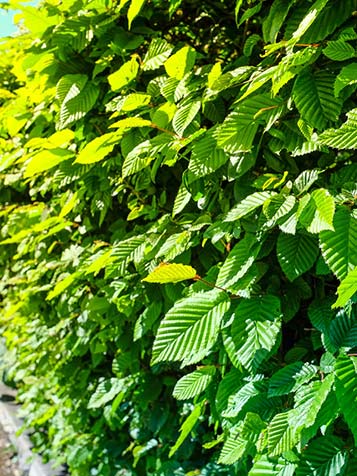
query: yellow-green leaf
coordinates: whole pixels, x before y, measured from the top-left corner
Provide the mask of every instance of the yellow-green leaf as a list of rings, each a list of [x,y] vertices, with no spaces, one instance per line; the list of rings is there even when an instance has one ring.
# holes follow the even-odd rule
[[[118,121],[109,126],[111,128],[130,128],[139,127],[152,126],[152,125],[151,121],[143,119],[139,117],[130,117]]]
[[[181,80],[187,72],[191,70],[195,63],[196,53],[194,49],[188,46],[182,48],[169,58],[164,64],[165,70],[169,76]]]
[[[212,88],[213,85],[216,80],[220,77],[222,72],[221,65],[220,63],[216,63],[212,68],[208,74],[207,83],[209,88]]]
[[[125,99],[123,105],[122,103],[121,111],[128,112],[128,111],[132,111],[139,108],[147,105],[150,103],[151,97],[150,95],[142,93],[132,93],[134,94],[129,94]]]
[[[146,0],[131,0],[131,3],[129,7],[128,14],[127,14],[129,30],[130,30],[132,22],[139,13],[143,6]]]
[[[74,154],[70,151],[63,149],[55,148],[57,149],[43,150],[35,154],[30,160],[27,165],[24,175],[25,178],[31,177],[36,174],[48,170],[57,165],[63,161],[73,157]]]
[[[122,65],[119,70],[113,73],[108,76],[108,80],[112,90],[115,91],[119,90],[128,85],[131,81],[135,79],[139,69],[138,63],[135,57]]]
[[[166,263],[162,263],[152,271],[147,277],[142,280],[143,281],[154,283],[174,283],[189,279],[193,279],[197,275],[196,270],[192,267],[187,265],[172,263],[173,264]]]
[[[353,270],[348,273],[346,277],[342,280],[337,290],[338,296],[337,301],[333,304],[332,308],[343,307],[348,301],[357,291],[357,265]]]
[[[128,2],[128,0],[120,0],[120,1],[119,8],[118,6],[119,12]]]
[[[56,284],[53,290],[49,292],[46,298],[46,300],[50,300],[58,296],[59,295],[70,286],[71,286],[74,281],[76,280],[79,275],[79,273],[77,272],[71,273],[73,274],[68,275],[63,279]]]
[[[103,160],[113,149],[116,144],[119,140],[121,136],[117,133],[108,133],[96,138],[87,144],[81,151],[75,161],[76,163],[85,164],[91,164]]]
[[[49,28],[60,23],[60,17],[57,15],[48,15],[49,11],[45,9],[40,9],[34,6],[24,6],[20,3],[14,2],[13,5],[20,9],[21,9],[21,13],[16,15],[15,22],[16,24],[23,18],[25,26],[37,37],[41,37],[44,32]]]
[[[30,149],[35,149],[39,148],[44,149],[50,149],[64,147],[73,140],[75,134],[72,130],[68,129],[64,129],[56,132],[47,138],[35,137],[29,140],[26,144],[26,148]]]
[[[65,217],[69,213],[72,211],[76,204],[78,200],[78,197],[77,192],[74,192],[67,201],[66,201],[61,210],[59,216],[61,218]]]
[[[162,128],[166,128],[167,126],[171,121],[177,109],[177,108],[176,104],[168,102],[166,102],[156,109],[152,116],[152,120],[155,125]]]
[[[100,253],[98,257],[96,257],[86,270],[85,274],[89,274],[94,273],[94,275],[98,275],[99,271],[112,262],[116,259],[114,256],[111,256],[112,252],[112,249],[108,249],[104,253]]]
[[[180,447],[191,432],[196,424],[204,409],[204,402],[200,402],[200,403],[196,405],[192,412],[186,419],[183,423],[180,429],[180,434],[174,446],[170,449],[169,456],[170,459]]]

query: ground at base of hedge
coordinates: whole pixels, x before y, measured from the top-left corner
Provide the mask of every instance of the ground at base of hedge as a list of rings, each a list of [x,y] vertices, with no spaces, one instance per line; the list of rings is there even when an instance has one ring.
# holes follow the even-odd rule
[[[25,476],[23,472],[19,468],[17,461],[16,451],[11,443],[7,434],[2,427],[0,422],[0,472],[1,476]]]

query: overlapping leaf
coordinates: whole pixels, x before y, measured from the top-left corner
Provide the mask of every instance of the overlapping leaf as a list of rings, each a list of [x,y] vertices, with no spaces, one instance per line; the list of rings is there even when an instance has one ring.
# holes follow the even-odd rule
[[[280,265],[283,271],[291,282],[294,280],[312,267],[318,255],[318,246],[316,240],[310,236],[301,233],[294,235],[283,233],[279,235],[277,243],[277,254]]]
[[[176,399],[183,400],[192,398],[200,394],[205,390],[212,380],[215,372],[215,368],[208,366],[209,367],[204,367],[184,376],[177,382],[173,391],[173,395]]]
[[[250,370],[256,371],[264,360],[268,358],[270,352],[275,344],[278,335],[280,331],[281,321],[280,301],[276,296],[269,295],[245,300],[240,303],[234,313],[234,319],[231,330],[231,339],[232,345],[227,347],[227,351],[233,363],[236,365],[240,364]]]
[[[331,476],[340,474],[347,462],[347,455],[342,440],[335,437],[327,436],[316,439],[312,442],[304,453],[302,460],[296,471],[296,476],[309,476],[314,473],[323,476]]]
[[[60,103],[60,109],[58,127],[63,129],[85,116],[94,106],[99,95],[99,91],[94,84],[88,81],[88,77],[86,75],[78,74],[69,74],[63,76],[58,82],[56,90],[56,95]]]
[[[341,208],[336,211],[333,223],[334,227],[334,231],[323,231],[320,235],[320,245],[324,259],[330,268],[340,280],[344,279],[347,275],[357,264],[357,219],[345,208]]]
[[[325,144],[333,148],[342,149],[357,149],[357,134],[356,130],[357,120],[357,110],[355,109],[346,114],[348,118],[346,122],[338,129],[328,129],[322,133],[319,137],[319,141],[323,144]]]
[[[326,72],[313,73],[307,69],[300,74],[295,82],[293,93],[294,100],[302,118],[315,128],[321,130],[327,125],[329,121],[336,121],[341,111],[342,102],[335,98],[333,88],[334,76]]]
[[[195,294],[176,303],[169,311],[161,322],[153,347],[152,362],[154,364],[165,360],[174,361],[183,361],[183,365],[195,363],[201,360],[205,357],[215,343],[217,338],[221,321],[225,313],[229,307],[229,302],[226,294],[221,291],[213,290],[208,292]]]

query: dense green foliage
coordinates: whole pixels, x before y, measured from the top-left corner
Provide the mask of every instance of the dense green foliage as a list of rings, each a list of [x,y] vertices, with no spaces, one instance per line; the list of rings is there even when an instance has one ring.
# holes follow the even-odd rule
[[[0,178],[2,331],[6,341],[7,379],[16,382],[28,426],[34,430],[34,443],[45,456],[67,464],[73,476],[181,476],[206,475],[353,476],[357,474],[357,314],[354,296],[357,290],[357,166],[354,153],[357,146],[357,58],[356,0],[211,0],[202,2],[173,0],[47,0],[38,8],[22,6],[23,35],[0,43]]]

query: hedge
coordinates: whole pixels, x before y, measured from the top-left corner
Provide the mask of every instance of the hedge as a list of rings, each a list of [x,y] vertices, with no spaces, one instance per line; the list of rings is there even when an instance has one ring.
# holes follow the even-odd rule
[[[0,42],[0,111],[1,331],[7,348],[2,357],[5,380],[17,386],[27,428],[31,428],[35,445],[45,458],[67,465],[71,476],[214,476],[218,475],[281,476],[353,476],[357,474],[355,442],[357,438],[357,209],[357,119],[356,0],[205,0],[45,0],[38,7],[9,3],[20,10],[21,34]]]

